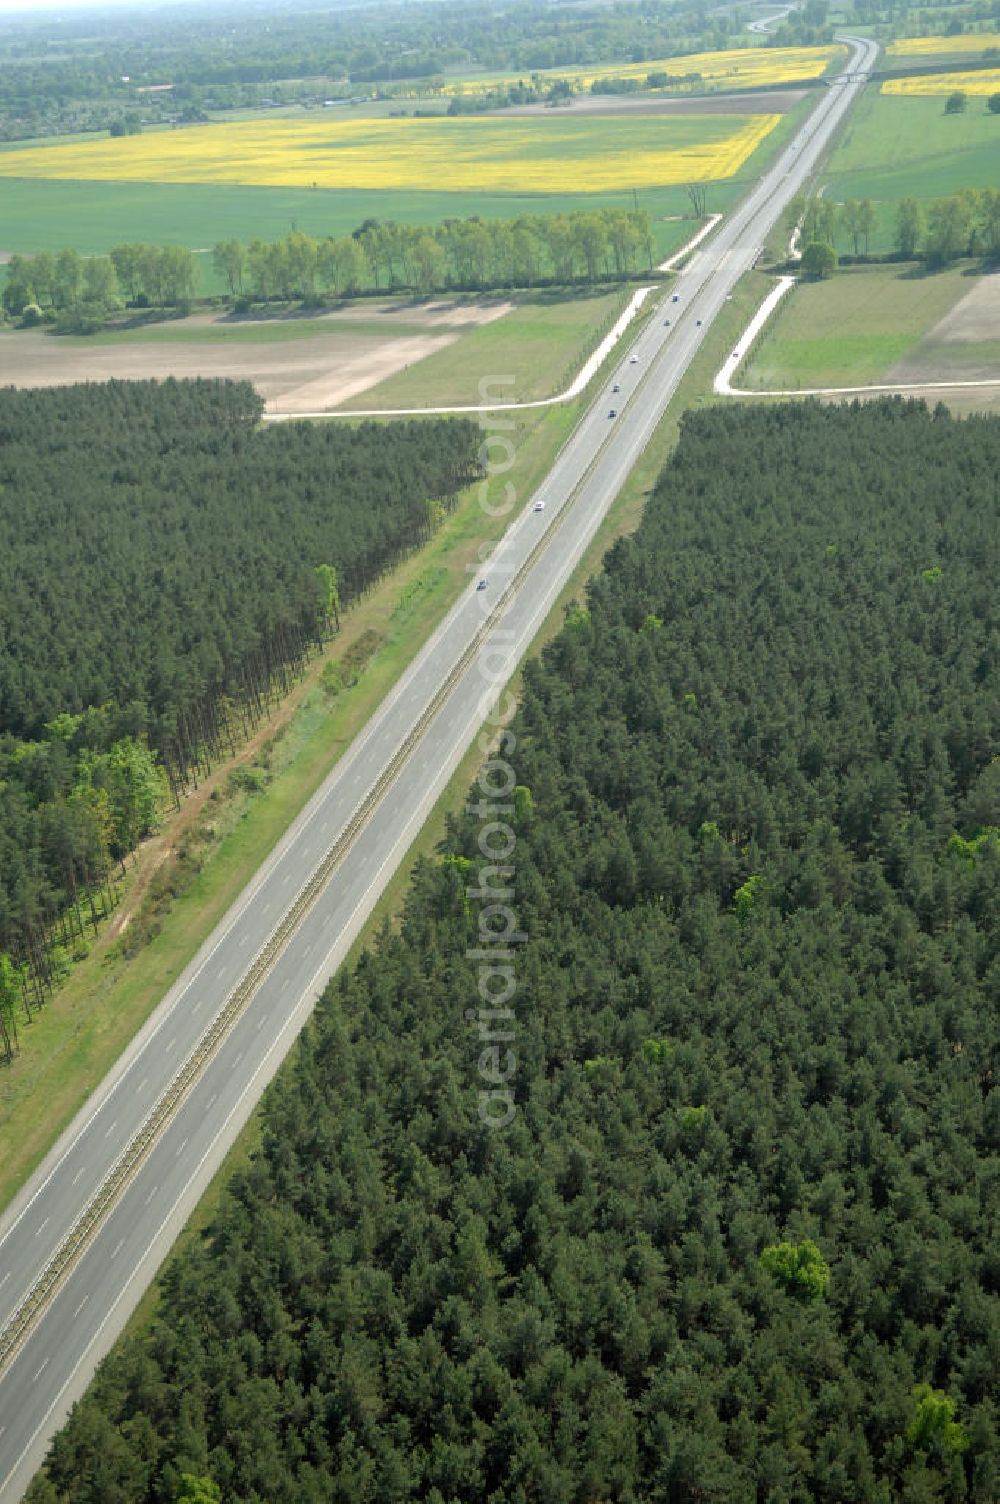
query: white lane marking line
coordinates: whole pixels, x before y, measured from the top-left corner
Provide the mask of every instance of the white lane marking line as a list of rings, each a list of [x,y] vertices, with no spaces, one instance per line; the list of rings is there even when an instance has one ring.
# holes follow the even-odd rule
[[[310,945],[306,946],[303,952],[303,957],[307,957],[311,954],[313,947],[311,943]]]
[[[238,1055],[234,1058],[234,1067],[239,1065],[243,1058],[244,1051],[240,1051]]]
[[[110,1256],[111,1260],[114,1260],[124,1245],[125,1239],[121,1238],[119,1240]]]
[[[288,987],[290,983],[290,978],[286,977],[282,982],[280,991],[285,991]]]
[[[291,880],[293,872],[289,871],[282,880],[282,886],[287,886]]]
[[[117,1126],[117,1118],[112,1123],[109,1128],[104,1135],[106,1140],[112,1134]]]
[[[264,904],[261,912],[265,914],[269,913],[272,907],[272,903],[270,900]]]
[[[135,1095],[139,1095],[141,1093],[148,1083],[148,1076],[143,1078],[137,1087]]]
[[[201,1009],[203,1000],[200,999],[192,1005],[192,1013],[196,1013]]]
[[[239,942],[240,948],[242,948],[248,943],[249,939],[249,932],[244,933]]]
[[[39,1226],[36,1231],[35,1235],[36,1239],[43,1231],[50,1221],[50,1217],[46,1217]]]
[[[217,1099],[219,1093],[214,1093],[207,1104],[207,1109],[210,1109]]]
[[[73,1178],[71,1184],[75,1186],[85,1171],[82,1166]]]
[[[49,1363],[49,1359],[46,1358],[34,1375],[32,1381],[32,1385],[36,1382]]]
[[[78,1318],[85,1305],[86,1305],[89,1299],[89,1294],[86,1294],[77,1307],[73,1314],[73,1319]]]
[[[226,965],[218,969],[217,975],[217,979],[221,979],[224,978],[227,972],[228,968]]]
[[[258,1022],[257,1027],[258,1034],[262,1029],[267,1020],[266,1016],[262,1016]]]
[[[190,1139],[186,1136],[176,1152],[176,1157],[180,1157],[184,1150],[189,1140]]]
[[[0,1281],[0,1288],[4,1285],[11,1276],[11,1271],[8,1271],[3,1277]]]
[[[176,1036],[173,1036],[169,1042],[164,1047],[166,1052],[169,1053],[173,1049],[176,1044]]]
[[[158,1186],[154,1186],[149,1193],[146,1199],[145,1204],[148,1206],[152,1201],[156,1195],[158,1190]]]

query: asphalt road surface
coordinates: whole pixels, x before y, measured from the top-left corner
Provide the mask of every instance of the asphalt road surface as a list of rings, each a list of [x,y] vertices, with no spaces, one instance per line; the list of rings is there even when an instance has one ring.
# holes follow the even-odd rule
[[[0,1331],[10,1321],[93,1197],[317,865],[364,805],[372,811],[289,942],[0,1373],[0,1504],[20,1500],[53,1435],[126,1320],[423,822],[516,663],[524,653],[650,437],[708,327],[737,281],[753,263],[787,200],[802,186],[877,55],[873,43],[852,39],[851,79],[830,85],[798,135],[740,206],[696,252],[629,353],[619,358],[536,494],[545,510],[526,508],[481,570],[488,586],[478,591],[474,580],[103,1084],[0,1223]],[[503,461],[506,433],[498,413],[490,458]],[[494,504],[504,497],[505,478],[497,473],[489,486]],[[470,1052],[470,1091],[477,1088]]]

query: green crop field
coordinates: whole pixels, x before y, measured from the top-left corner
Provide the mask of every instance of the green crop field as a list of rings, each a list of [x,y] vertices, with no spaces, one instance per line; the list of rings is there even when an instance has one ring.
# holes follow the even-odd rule
[[[928,330],[968,292],[973,280],[957,268],[930,275],[886,266],[844,268],[828,281],[799,284],[785,296],[747,370],[740,373],[736,385],[759,390],[786,390],[868,384],[883,381],[892,367],[917,347]]]
[[[632,193],[544,195],[483,194],[381,190],[341,192],[290,188],[5,179],[2,188],[3,216],[0,225],[0,251],[31,254],[40,250],[57,251],[71,243],[84,254],[106,253],[114,244],[138,239],[155,244],[181,244],[200,251],[225,238],[274,240],[283,237],[294,227],[317,237],[349,234],[368,217],[426,224],[473,214],[499,219],[535,214],[634,207]],[[689,238],[694,227],[682,217],[691,211],[685,189],[674,187],[638,192],[637,203],[652,216],[657,254],[664,259]],[[746,177],[708,186],[708,210],[724,210],[748,185]],[[202,292],[219,291],[207,259],[202,271]]]
[[[988,114],[983,100],[970,100],[966,113],[946,116],[941,98],[885,96],[871,85],[857,105],[823,175],[827,194],[838,201],[869,197],[885,208],[870,248],[874,251],[891,250],[896,203],[908,195],[927,202],[965,188],[1000,187],[1000,116]],[[841,237],[838,250],[850,249],[845,238]]]
[[[347,402],[345,406],[359,409],[420,407],[438,404],[475,404],[481,401],[479,380],[494,375],[514,378],[511,386],[502,388],[507,400],[520,401],[554,395],[568,386],[583,363],[627,303],[631,292],[619,290],[586,297],[519,297],[516,306],[502,318],[468,331],[457,343],[392,376]]]
[[[83,254],[99,254],[124,241],[178,244],[200,251],[227,237],[270,240],[283,237],[293,226],[315,237],[349,234],[368,217],[420,225],[479,213],[485,219],[508,219],[521,215],[638,207],[646,209],[652,218],[657,256],[665,259],[689,237],[693,226],[682,217],[692,212],[685,187],[676,186],[594,193],[568,192],[563,194],[389,189],[335,189],[234,185],[5,178],[0,189],[0,252],[56,251],[71,244]],[[746,162],[737,177],[706,185],[708,211],[725,210],[745,192],[786,140],[814,99],[808,100],[786,115]],[[202,292],[219,291],[206,256],[202,279]],[[10,143],[8,151],[29,143]]]

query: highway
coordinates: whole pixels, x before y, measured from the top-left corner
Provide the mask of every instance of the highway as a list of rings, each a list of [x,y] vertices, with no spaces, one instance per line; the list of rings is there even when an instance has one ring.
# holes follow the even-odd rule
[[[488,586],[478,591],[474,579],[103,1084],[0,1222],[0,1504],[19,1500],[60,1424],[114,1340],[427,816],[503,685],[528,647],[647,442],[713,319],[740,277],[752,266],[784,205],[803,185],[874,61],[878,48],[868,40],[846,38],[852,48],[851,78],[822,91],[808,122],[740,205],[691,258],[628,353],[616,360],[536,495],[545,510],[524,509],[482,568]],[[111,1203],[28,1327],[19,1330],[18,1312],[95,1197]],[[146,1125],[151,1144],[143,1155],[129,1149]],[[204,1038],[221,1013],[221,1042]],[[504,476],[490,483],[493,502],[503,497]],[[505,435],[500,412],[490,432]],[[127,1174],[114,1169],[129,1154]]]

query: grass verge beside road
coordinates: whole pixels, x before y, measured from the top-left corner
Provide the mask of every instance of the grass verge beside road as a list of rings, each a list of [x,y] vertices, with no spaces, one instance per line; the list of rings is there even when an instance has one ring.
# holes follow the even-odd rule
[[[473,486],[427,547],[401,565],[346,616],[343,632],[312,665],[281,714],[270,743],[257,751],[255,775],[266,781],[259,794],[234,789],[228,781],[229,765],[217,770],[204,806],[171,857],[196,875],[161,919],[159,933],[130,960],[122,959],[106,926],[94,946],[31,1025],[21,1029],[21,1052],[12,1067],[0,1073],[0,1208],[5,1207],[104,1076],[420,647],[477,568],[479,547],[501,535],[506,523],[486,517]],[[578,403],[515,419],[516,468],[509,474],[523,503],[549,468],[577,418]],[[363,664],[356,686],[329,698],[321,683],[325,660]]]

